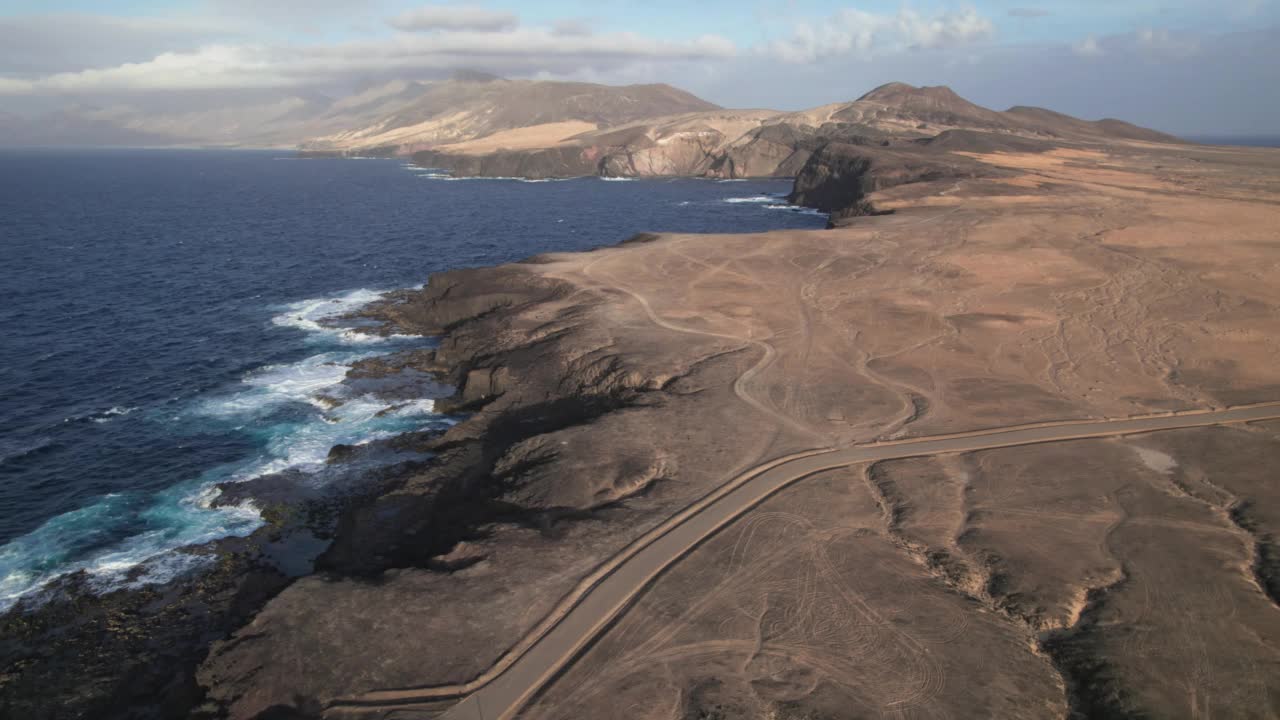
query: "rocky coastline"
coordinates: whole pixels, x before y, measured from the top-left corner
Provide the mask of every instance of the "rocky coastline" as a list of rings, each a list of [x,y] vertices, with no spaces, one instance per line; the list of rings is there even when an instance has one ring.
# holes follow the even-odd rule
[[[642,378],[626,371],[621,353],[604,353],[584,367],[574,334],[584,330],[570,320],[530,335],[511,326],[520,309],[562,301],[577,291],[528,271],[540,261],[535,257],[524,264],[434,274],[424,291],[400,291],[361,312],[382,325],[376,331],[441,337],[438,349],[409,351],[357,362],[348,380],[390,377],[409,370],[456,389],[454,396],[436,401],[437,411],[462,419],[449,431],[410,433],[377,444],[424,457],[370,472],[344,471],[372,448],[334,447],[329,461],[347,481],[328,484],[341,492],[315,492],[304,478],[287,472],[222,486],[213,506],[253,502],[266,524],[248,537],[226,539],[182,550],[208,558],[200,570],[164,585],[147,585],[101,593],[82,572],[58,580],[39,596],[0,617],[0,710],[24,718],[107,718],[252,717],[281,703],[273,702],[244,713],[226,656],[238,643],[224,640],[251,621],[274,598],[304,577],[320,583],[359,582],[410,569],[443,580],[485,560],[472,546],[493,540],[493,525],[551,543],[567,523],[627,512],[616,504],[661,482],[666,467],[661,457],[630,457],[615,472],[609,489],[559,498],[510,487],[537,470],[546,449],[529,440],[654,402],[680,382],[680,377]],[[343,685],[324,679],[313,703],[285,703],[297,711],[314,711]],[[440,680],[463,679],[482,670],[487,659],[480,653]],[[575,306],[584,314],[592,300],[579,298]],[[642,242],[654,236],[639,235],[627,242]]]
[[[639,120],[532,145],[503,145],[500,141],[442,144],[420,147],[379,146],[369,151],[404,156],[420,167],[442,170],[462,177],[516,177],[539,179],[591,176],[618,177],[703,177],[729,179],[800,176],[809,162],[842,164],[851,153],[867,162],[897,166],[897,171],[923,181],[929,171],[920,166],[949,165],[941,174],[972,176],[976,164],[955,156],[940,164],[938,157],[950,152],[1036,152],[1065,143],[1107,143],[1122,139],[1176,144],[1179,139],[1114,120],[1089,122],[1037,108],[1016,107],[1000,113],[975,105],[945,87],[920,88],[892,82],[851,101],[798,112],[720,109]],[[886,178],[894,173],[877,172],[873,175]]]
[[[264,525],[246,537],[230,537],[174,551],[197,558],[193,569],[165,583],[141,582],[148,565],[138,566],[122,586],[104,591],[83,571],[58,578],[40,592],[25,599],[0,616],[0,716],[30,718],[151,718],[220,717],[220,709],[204,704],[204,690],[196,683],[196,671],[211,643],[242,627],[264,604],[299,577],[315,572],[322,552],[331,543],[342,515],[426,462],[418,459],[370,469],[358,469],[359,455],[383,450],[416,451],[417,436],[412,433],[352,449],[337,445],[330,454],[333,475],[342,479],[319,489],[309,477],[295,471],[268,475],[241,483],[224,483],[210,505],[218,507],[252,503],[260,512]]]
[[[95,594],[82,576],[70,576],[51,588],[49,602],[0,616],[0,711],[19,718],[314,717],[357,710],[346,699],[380,688],[463,683],[481,674],[591,568],[743,466],[813,445],[803,428],[742,419],[731,402],[741,379],[768,360],[769,350],[755,341],[692,332],[678,349],[655,338],[671,329],[655,323],[649,309],[613,286],[542,271],[555,255],[509,265],[438,273],[420,290],[399,291],[360,312],[383,332],[436,336],[440,345],[359,363],[350,376],[380,378],[410,370],[456,389],[436,407],[460,420],[444,432],[411,433],[385,442],[421,457],[363,477],[340,495],[309,496],[287,475],[223,489],[223,503],[256,502],[268,523],[251,536],[188,549],[211,558],[205,570],[167,585]],[[966,130],[923,140],[893,141],[855,134],[806,146],[789,201],[829,213],[835,226],[886,212],[869,196],[906,185],[936,197],[962,181],[995,181],[1016,174],[969,157],[970,152],[1043,152],[1055,145]],[[519,154],[468,170],[519,175],[586,170],[572,156]],[[919,406],[893,421],[895,399],[870,390],[858,401],[878,413],[877,432],[913,421]],[[359,460],[360,451],[339,445],[329,456],[336,467]],[[708,438],[700,428],[733,424],[732,438]],[[755,161],[741,158],[716,160],[731,173]],[[404,638],[404,627],[419,628],[420,637]],[[648,243],[656,236],[638,235],[629,243]]]
[[[673,401],[690,402],[699,373],[728,373],[754,361],[751,346],[715,347],[696,360],[620,350],[591,317],[617,300],[535,272],[542,257],[524,263],[435,274],[423,290],[395,292],[360,313],[381,332],[440,337],[440,346],[357,362],[348,379],[388,377],[411,370],[457,390],[436,409],[462,419],[445,433],[411,433],[383,443],[426,457],[373,472],[349,472],[341,493],[311,493],[304,479],[282,474],[224,486],[215,506],[254,502],[267,524],[248,538],[231,538],[188,550],[209,557],[208,569],[166,585],[96,593],[83,575],[71,575],[52,586],[43,605],[15,609],[0,619],[0,708],[32,718],[184,717],[186,713],[250,718],[277,706],[318,709],[341,695],[368,689],[342,680],[354,668],[335,662],[332,674],[316,674],[307,702],[241,693],[270,643],[242,643],[238,636],[268,634],[248,624],[281,592],[311,593],[405,573],[426,574],[425,586],[438,585],[474,566],[493,565],[483,548],[507,544],[532,552],[573,539],[573,569],[550,564],[544,572],[574,572],[654,522],[679,499],[658,491],[675,471],[676,456],[613,438],[614,452],[568,460],[569,466],[590,467],[597,484],[582,488],[542,474],[553,458],[563,468],[565,451],[548,447],[545,437],[591,425],[612,438],[615,418],[641,416]],[[826,143],[806,155],[789,201],[846,218],[880,213],[865,197],[872,192],[903,184],[981,176],[983,165],[915,143],[898,144],[855,136],[847,143]],[[479,673],[503,651],[502,634],[487,648],[474,646],[445,662],[436,682],[464,681]],[[357,463],[359,451],[340,445],[329,454],[336,467]],[[535,167],[503,165],[472,169],[537,176]],[[581,544],[607,526],[610,540],[587,552]],[[480,583],[450,603],[478,602],[464,595],[491,589]],[[55,709],[47,701],[50,687],[63,699]],[[652,241],[657,236],[637,235],[629,243]]]

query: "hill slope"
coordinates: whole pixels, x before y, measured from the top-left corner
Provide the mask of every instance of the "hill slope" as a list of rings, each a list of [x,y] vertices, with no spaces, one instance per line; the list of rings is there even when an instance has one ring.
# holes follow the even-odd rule
[[[412,156],[418,165],[448,170],[458,175],[548,177],[584,175],[629,176],[703,176],[729,178],[797,175],[816,151],[834,142],[850,147],[900,147],[905,153],[986,150],[1015,140],[1065,143],[1107,143],[1128,141],[1179,142],[1176,138],[1115,120],[1090,122],[1045,110],[1019,107],[1002,113],[973,104],[945,87],[917,87],[890,82],[851,102],[831,104],[799,112],[715,109],[633,121],[582,131],[585,126],[552,122],[569,114],[541,116],[548,121],[516,131],[507,129],[475,141],[453,142],[442,135],[439,144],[428,144]],[[483,128],[471,124],[468,130],[482,133]],[[433,121],[433,132],[442,125]]]
[[[617,125],[639,119],[718,109],[715,105],[668,85],[658,84],[615,87],[598,84],[498,79],[457,79],[444,82],[417,85],[418,95],[388,114],[302,143],[303,150],[356,151],[378,148],[401,152],[419,147],[469,141],[505,131],[544,126],[560,126],[564,134],[549,136],[544,145],[596,127]]]
[[[421,147],[477,139],[494,133],[534,126],[571,122],[568,135],[645,118],[716,109],[715,105],[668,85],[605,86],[597,84],[503,79],[476,73],[461,73],[448,81],[430,82],[395,80],[357,88],[353,93],[335,98],[313,93],[284,93],[258,91],[193,99],[154,97],[138,102],[70,106],[40,117],[0,116],[0,145],[198,145],[232,147],[292,147],[340,153],[359,153],[382,147],[384,153],[405,152]],[[545,144],[565,137],[559,134],[539,142]]]

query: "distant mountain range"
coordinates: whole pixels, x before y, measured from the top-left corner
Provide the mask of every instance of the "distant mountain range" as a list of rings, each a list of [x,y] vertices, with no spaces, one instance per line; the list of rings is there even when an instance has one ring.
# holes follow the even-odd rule
[[[574,123],[578,131],[650,117],[713,109],[717,106],[668,85],[637,85],[617,87],[585,83],[508,80],[478,73],[460,73],[450,80],[431,82],[397,80],[361,88],[351,94],[336,99],[316,94],[300,94],[271,99],[240,100],[201,110],[162,110],[123,103],[104,105],[77,104],[33,119],[0,112],[0,145],[300,147],[352,150],[380,146],[412,148],[474,139],[503,130],[554,123]]]
[[[310,93],[243,101],[200,110],[160,110],[124,104],[71,106],[35,119],[0,113],[0,145],[290,147],[317,154],[421,155],[418,161],[464,172],[539,175],[590,174],[651,175],[663,174],[740,176],[792,174],[817,145],[847,137],[909,139],[933,137],[947,130],[973,130],[1034,138],[1169,141],[1177,139],[1116,120],[1085,121],[1039,108],[1016,107],[1000,113],[968,102],[944,86],[919,88],[897,82],[882,86],[856,100],[795,112],[725,109],[666,84],[610,86],[598,84],[504,79],[478,73],[461,73],[449,80],[432,82],[398,80],[364,87],[339,99]]]
[[[345,135],[313,140],[305,146],[308,151],[327,154],[410,155],[415,163],[467,176],[567,177],[585,175],[624,176],[698,176],[732,178],[797,175],[817,150],[833,144],[873,147],[919,146],[931,142],[933,150],[979,151],[1008,144],[1009,139],[1047,143],[1182,142],[1177,138],[1117,120],[1085,121],[1041,108],[1017,107],[999,113],[969,102],[945,87],[918,87],[891,82],[855,100],[801,111],[707,109],[645,118],[617,124],[564,121],[526,124],[454,141],[423,142],[419,140],[384,143],[385,135]]]

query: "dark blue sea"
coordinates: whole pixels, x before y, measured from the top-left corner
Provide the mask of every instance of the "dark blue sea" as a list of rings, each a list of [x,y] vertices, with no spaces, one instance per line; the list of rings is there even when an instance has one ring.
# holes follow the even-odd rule
[[[1211,135],[1209,136],[1186,136],[1188,140],[1199,143],[1213,145],[1265,147],[1275,147],[1280,148],[1280,135]]]
[[[288,469],[315,470],[336,443],[359,443],[440,422],[428,398],[389,407],[373,396],[348,397],[335,409],[320,398],[335,393],[352,360],[426,342],[420,338],[378,339],[323,323],[396,288],[420,285],[435,271],[516,260],[547,251],[580,250],[618,242],[639,231],[740,232],[823,227],[825,218],[784,206],[789,181],[649,180],[614,182],[591,178],[563,181],[453,180],[391,160],[300,160],[278,151],[0,151],[0,601],[1,609],[65,572],[85,569],[98,587],[161,581],[184,569],[191,556],[168,550],[254,530],[260,522],[253,508],[210,509],[213,484]]]

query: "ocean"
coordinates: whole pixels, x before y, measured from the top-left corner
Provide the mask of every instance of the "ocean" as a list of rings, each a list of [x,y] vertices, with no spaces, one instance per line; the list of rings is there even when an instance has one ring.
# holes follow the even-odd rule
[[[1220,135],[1198,136],[1186,136],[1189,141],[1205,144],[1216,145],[1262,147],[1273,147],[1280,148],[1280,136],[1274,135]]]
[[[393,160],[297,160],[288,152],[136,150],[0,151],[0,338],[0,610],[61,575],[83,569],[100,589],[164,581],[198,560],[171,549],[253,531],[261,522],[253,507],[213,509],[213,485],[290,469],[314,474],[318,483],[329,448],[447,424],[431,403],[448,389],[393,402],[339,384],[353,360],[431,343],[430,338],[376,338],[323,322],[378,298],[382,291],[420,285],[435,271],[518,260],[541,252],[581,250],[616,243],[640,231],[741,232],[824,227],[825,217],[784,205],[790,181],[641,180],[615,183],[594,178],[541,182],[449,178]],[[335,408],[325,396],[346,394]]]

